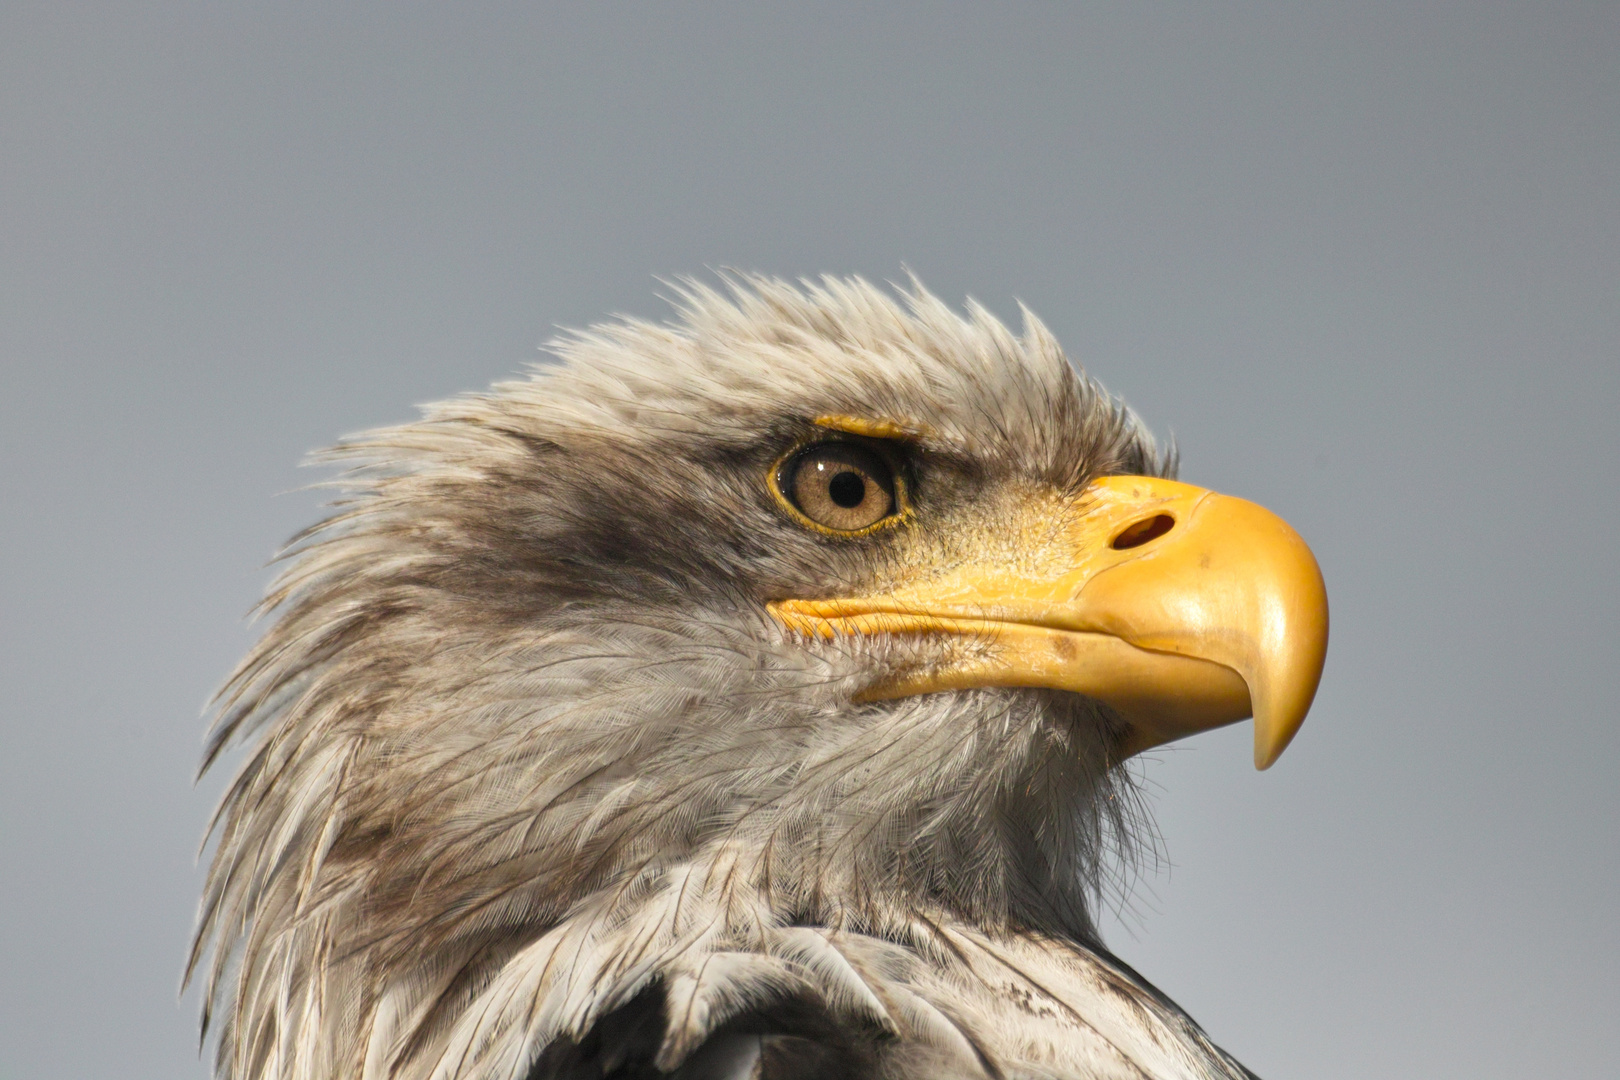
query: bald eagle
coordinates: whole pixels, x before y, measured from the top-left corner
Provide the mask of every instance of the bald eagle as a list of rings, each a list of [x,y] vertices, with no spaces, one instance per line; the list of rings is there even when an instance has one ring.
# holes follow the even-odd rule
[[[1231,1078],[1251,1075],[1100,942],[1093,911],[1111,858],[1132,836],[1131,754],[1253,714],[1256,765],[1267,767],[1293,737],[1314,695],[1326,648],[1326,598],[1315,560],[1293,529],[1259,506],[1183,484],[1136,417],[1075,368],[1030,312],[1017,335],[976,304],[959,315],[915,283],[888,292],[858,279],[738,278],[680,285],[674,322],[613,321],[552,343],[560,362],[338,446],[349,495],[294,544],[262,607],[275,619],[223,689],[204,769],[231,745],[245,754],[211,827],[214,849],[190,965],[205,972],[203,1034],[217,1039],[216,1074],[240,1080],[540,1080],[544,1078]]]

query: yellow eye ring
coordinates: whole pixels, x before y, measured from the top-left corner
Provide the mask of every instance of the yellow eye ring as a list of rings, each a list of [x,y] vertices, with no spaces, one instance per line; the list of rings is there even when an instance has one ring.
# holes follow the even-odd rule
[[[801,526],[825,535],[849,538],[866,536],[909,519],[911,511],[906,475],[894,450],[883,440],[845,438],[811,440],[797,445],[773,463],[767,475],[767,485],[777,503]]]

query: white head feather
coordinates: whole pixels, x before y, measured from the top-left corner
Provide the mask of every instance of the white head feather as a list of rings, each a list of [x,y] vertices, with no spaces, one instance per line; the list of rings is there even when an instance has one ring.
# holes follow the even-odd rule
[[[1088,700],[1043,690],[965,691],[862,704],[851,699],[877,670],[922,660],[904,648],[796,641],[763,614],[766,599],[883,583],[925,547],[934,560],[991,531],[1004,500],[1080,488],[1098,475],[1169,471],[1136,419],[1075,369],[1033,315],[1018,337],[977,305],[962,318],[915,284],[897,298],[856,279],[802,285],[746,277],[724,294],[688,282],[671,326],[624,320],[552,343],[559,362],[512,383],[428,408],[424,420],[349,440],[328,456],[355,464],[337,512],[295,541],[264,607],[276,620],[224,689],[208,761],[233,744],[248,754],[222,805],[192,965],[209,953],[205,1023],[217,1031],[220,1075],[282,1079],[560,1076],[591,1044],[607,1055],[648,1043],[660,1068],[675,1068],[723,1024],[788,1008],[817,1013],[845,1066],[886,1057],[888,1075],[976,1075],[1048,1055],[1055,1075],[1242,1076],[1180,1013],[1099,951],[1089,911],[1133,798],[1108,752],[1118,721]],[[925,434],[931,514],[904,543],[834,546],[783,519],[760,480],[778,457],[826,414],[884,415]],[[1006,1008],[1045,978],[1058,1028]],[[614,1018],[653,998],[655,1019],[612,1035]]]

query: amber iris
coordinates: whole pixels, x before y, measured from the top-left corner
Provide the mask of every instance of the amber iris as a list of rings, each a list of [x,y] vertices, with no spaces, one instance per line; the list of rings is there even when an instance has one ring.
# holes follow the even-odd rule
[[[784,464],[778,479],[779,490],[804,517],[815,524],[837,532],[855,532],[870,527],[893,515],[897,510],[894,471],[882,453],[868,447],[848,442],[828,442],[807,447]]]

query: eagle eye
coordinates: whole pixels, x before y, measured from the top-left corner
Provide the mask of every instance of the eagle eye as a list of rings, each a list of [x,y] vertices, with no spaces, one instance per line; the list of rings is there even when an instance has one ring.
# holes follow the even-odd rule
[[[836,441],[810,445],[785,460],[775,472],[774,488],[783,501],[811,524],[837,533],[859,533],[897,515],[899,505],[896,472],[886,456],[875,449],[854,442]]]

